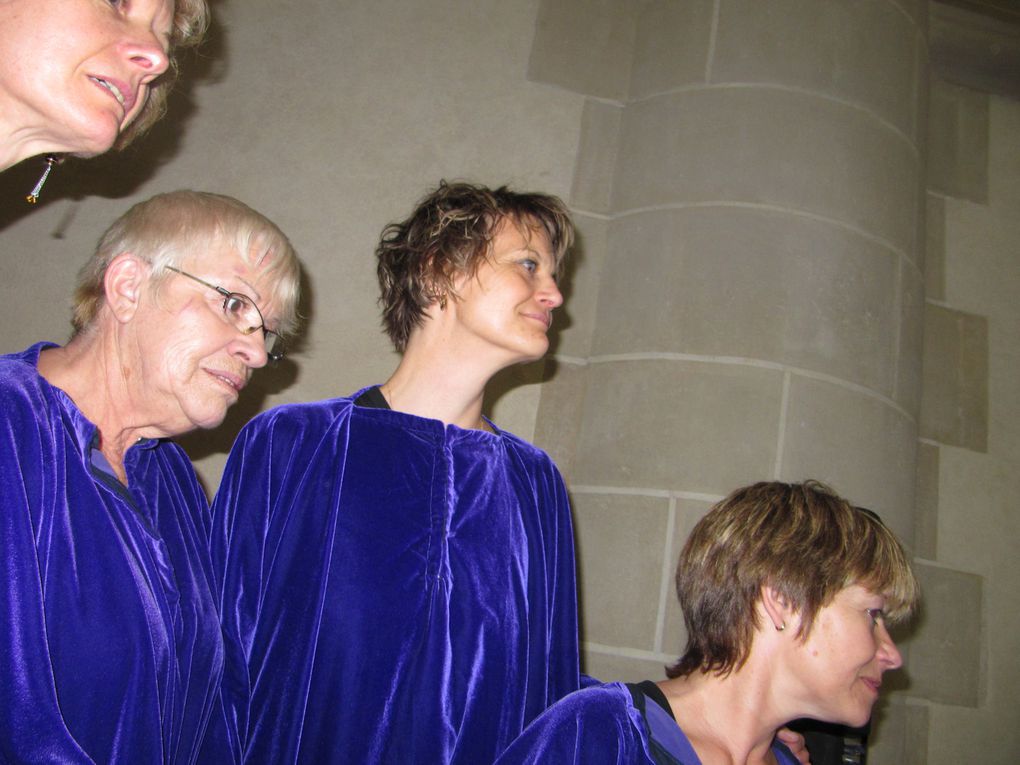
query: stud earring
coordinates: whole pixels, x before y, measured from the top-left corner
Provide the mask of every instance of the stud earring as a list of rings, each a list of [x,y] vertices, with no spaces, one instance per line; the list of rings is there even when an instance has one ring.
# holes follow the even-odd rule
[[[33,204],[37,203],[40,193],[48,178],[54,166],[63,161],[57,155],[51,154],[43,158],[46,165],[40,178],[30,193],[26,196],[26,200],[29,204]]]

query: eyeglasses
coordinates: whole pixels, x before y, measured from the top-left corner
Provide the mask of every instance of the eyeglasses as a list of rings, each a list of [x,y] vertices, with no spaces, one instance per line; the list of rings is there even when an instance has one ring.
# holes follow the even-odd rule
[[[252,299],[242,293],[232,292],[172,266],[165,266],[167,270],[177,273],[214,290],[223,297],[222,310],[227,320],[244,335],[249,335],[259,330],[263,332],[266,351],[269,360],[275,362],[280,360],[285,354],[284,342],[279,334],[265,327],[264,320],[260,311]]]

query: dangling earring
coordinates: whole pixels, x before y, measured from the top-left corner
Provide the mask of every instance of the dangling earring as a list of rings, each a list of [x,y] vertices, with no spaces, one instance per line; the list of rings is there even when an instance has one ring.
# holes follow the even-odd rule
[[[29,204],[33,204],[37,203],[40,193],[50,174],[54,166],[62,162],[61,158],[54,154],[45,156],[44,161],[46,165],[40,178],[30,193],[26,196],[26,200]]]
[[[781,626],[777,625],[775,627],[777,631],[781,632],[785,630],[786,628],[785,620]]]
[[[439,306],[441,311],[445,311],[447,306],[447,297],[445,293],[439,297]]]

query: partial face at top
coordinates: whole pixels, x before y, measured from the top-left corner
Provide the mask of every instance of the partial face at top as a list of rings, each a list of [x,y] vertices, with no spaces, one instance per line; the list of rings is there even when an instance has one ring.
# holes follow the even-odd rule
[[[147,289],[143,303],[132,321],[138,342],[136,356],[141,367],[139,374],[147,399],[155,410],[153,419],[170,435],[219,425],[255,369],[264,366],[268,360],[262,331],[244,334],[223,314],[224,297],[212,289],[182,275],[170,273],[158,287]],[[272,297],[276,285],[266,274],[267,263],[250,266],[230,244],[216,243],[201,257],[187,258],[180,268],[210,283],[251,298],[261,311],[267,328],[278,329],[279,309]]]
[[[546,234],[539,228],[520,226],[505,220],[497,229],[488,258],[482,262],[474,276],[464,275],[455,283],[459,299],[449,301],[449,310],[454,312],[456,324],[452,341],[481,359],[491,359],[496,369],[516,363],[535,360],[542,357],[548,349],[548,331],[551,326],[554,309],[562,304],[563,298],[556,283],[555,260]]]
[[[888,632],[882,616],[886,598],[858,585],[852,585],[841,590],[830,604],[819,610],[807,640],[798,646],[799,660],[792,662],[798,678],[793,693],[798,694],[804,716],[855,726],[863,726],[870,717],[873,704],[877,700],[884,672],[902,666],[902,658]]]
[[[0,0],[0,94],[9,106],[2,117],[7,124],[19,126],[19,138],[29,140],[33,149],[91,155],[110,149],[121,130],[137,116],[147,100],[150,83],[169,68],[169,39],[174,9],[173,0]]]

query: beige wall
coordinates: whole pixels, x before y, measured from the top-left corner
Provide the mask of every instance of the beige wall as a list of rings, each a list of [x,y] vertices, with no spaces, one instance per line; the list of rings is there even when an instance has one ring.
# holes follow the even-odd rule
[[[726,491],[751,479],[819,477],[882,513],[919,555],[929,606],[907,642],[907,669],[880,710],[873,763],[1014,762],[1020,749],[1014,711],[1018,705],[1016,511],[1018,337],[1015,248],[1020,117],[1016,103],[936,83],[928,128],[925,0],[470,0],[278,3],[264,0],[219,0],[213,39],[169,117],[137,152],[57,170],[37,209],[20,206],[36,168],[20,167],[0,178],[0,350],[65,337],[72,278],[104,227],[133,202],[163,190],[191,187],[235,195],[274,218],[302,253],[311,287],[309,332],[293,361],[262,373],[219,432],[185,439],[209,488],[215,487],[231,439],[244,419],[273,404],[344,394],[382,378],[396,361],[379,329],[372,249],[380,229],[443,176],[547,190],[564,196],[576,211],[581,238],[549,362],[507,371],[492,388],[495,414],[503,425],[551,451],[569,479],[577,513],[586,668],[607,679],[657,677],[682,647],[684,632],[670,583],[675,554],[693,523]],[[927,264],[923,228],[926,155],[929,159]]]

